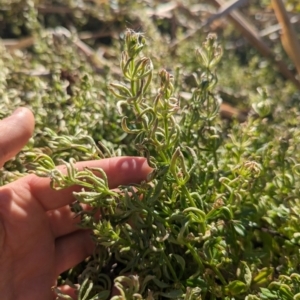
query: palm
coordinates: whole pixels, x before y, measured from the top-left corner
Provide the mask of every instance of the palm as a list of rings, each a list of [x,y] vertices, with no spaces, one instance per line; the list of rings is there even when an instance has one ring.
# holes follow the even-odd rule
[[[48,215],[40,204],[29,191],[27,186],[20,185],[20,188],[12,192],[5,195],[0,210],[2,225],[4,232],[4,242],[1,249],[2,253],[0,257],[1,271],[1,275],[4,275],[9,284],[5,288],[10,295],[7,299],[38,299],[42,296],[43,299],[53,299],[53,294],[49,288],[55,284],[55,279],[57,275],[55,260],[55,236]],[[12,188],[15,185],[11,184]]]

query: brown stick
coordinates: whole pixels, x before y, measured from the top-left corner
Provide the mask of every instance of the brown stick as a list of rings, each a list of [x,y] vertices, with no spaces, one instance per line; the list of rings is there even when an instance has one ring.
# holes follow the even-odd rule
[[[19,39],[5,39],[0,41],[0,43],[4,45],[9,51],[13,51],[15,50],[27,48],[33,45],[34,43],[34,38],[30,36],[31,37],[27,37]]]
[[[271,2],[277,18],[281,26],[282,31],[281,36],[281,40],[283,47],[290,58],[294,63],[296,67],[298,74],[300,74],[300,46],[297,40],[297,36],[288,16],[287,12],[282,1],[280,0],[272,0]]]

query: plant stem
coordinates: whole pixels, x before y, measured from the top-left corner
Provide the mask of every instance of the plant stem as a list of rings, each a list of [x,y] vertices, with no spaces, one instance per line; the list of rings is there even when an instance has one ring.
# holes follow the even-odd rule
[[[174,276],[174,281],[176,281],[177,283],[178,279],[176,273],[172,266],[168,257],[163,250],[162,254],[163,252],[164,259],[167,264],[167,265],[169,269],[172,274],[173,278]]]
[[[228,285],[227,284],[227,283],[223,276],[216,266],[214,265],[210,265],[210,266],[217,275],[224,286]]]
[[[195,260],[198,264],[202,272],[204,272],[204,266],[199,256],[196,252],[192,245],[189,243],[185,245],[187,245],[187,247]]]

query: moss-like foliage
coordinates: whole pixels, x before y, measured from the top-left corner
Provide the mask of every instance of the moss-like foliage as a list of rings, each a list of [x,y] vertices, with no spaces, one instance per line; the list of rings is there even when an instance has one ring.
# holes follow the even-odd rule
[[[16,1],[12,3],[5,2],[0,9],[0,33],[5,44],[0,49],[0,73],[1,117],[6,116],[18,106],[25,105],[32,109],[36,118],[36,133],[23,151],[1,169],[1,185],[5,184],[30,172],[50,177],[52,188],[59,189],[75,184],[82,186],[81,192],[74,193],[74,202],[70,208],[82,217],[80,227],[92,229],[96,248],[94,255],[59,278],[59,283],[79,284],[78,299],[249,299],[300,299],[300,219],[300,207],[299,94],[273,70],[271,63],[264,60],[256,53],[243,49],[249,63],[242,62],[237,53],[226,49],[226,45],[237,37],[230,30],[221,32],[219,40],[215,34],[200,33],[188,43],[179,43],[176,49],[170,46],[175,37],[179,39],[187,29],[183,24],[173,33],[166,17],[149,16],[151,11],[160,10],[161,6],[153,7],[148,2],[96,1],[78,2],[48,1]],[[106,176],[101,169],[75,170],[74,161],[96,159],[121,155],[138,155],[146,157],[153,170],[146,181],[138,185],[122,186],[116,191],[109,190]],[[233,117],[229,120],[220,117],[223,98],[245,113],[243,123]],[[110,38],[103,40],[96,34],[85,43],[81,41],[98,27],[111,30]],[[65,163],[69,172],[63,174],[56,170],[55,165]],[[177,22],[188,20],[186,11],[180,10]],[[142,30],[126,30],[127,23],[142,26]],[[13,46],[7,42],[8,38],[18,39],[18,43]],[[82,202],[92,207],[88,212],[82,209]],[[61,298],[70,299],[57,288],[56,292]],[[25,39],[27,47],[18,44]]]

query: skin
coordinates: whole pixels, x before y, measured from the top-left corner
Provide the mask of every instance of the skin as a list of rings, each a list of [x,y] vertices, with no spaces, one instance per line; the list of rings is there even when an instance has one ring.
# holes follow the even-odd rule
[[[34,175],[28,175],[18,180],[0,188],[0,292],[2,300],[9,300],[56,299],[50,287],[55,286],[57,276],[64,271],[74,266],[93,253],[94,246],[91,240],[89,231],[78,229],[77,225],[79,221],[70,210],[68,205],[74,201],[72,191],[80,190],[76,186],[59,191],[55,191],[50,188],[48,178],[40,178]],[[32,135],[34,128],[34,117],[30,110],[21,107],[13,115],[0,121],[0,168],[9,159],[19,152]],[[87,166],[92,167],[102,167],[108,177],[110,188],[115,188],[120,185],[143,181],[151,170],[144,158],[132,157],[120,157],[95,161],[80,162],[76,165],[79,169]],[[71,288],[65,286],[61,289],[74,297],[74,292]],[[63,165],[57,168],[64,170]]]

